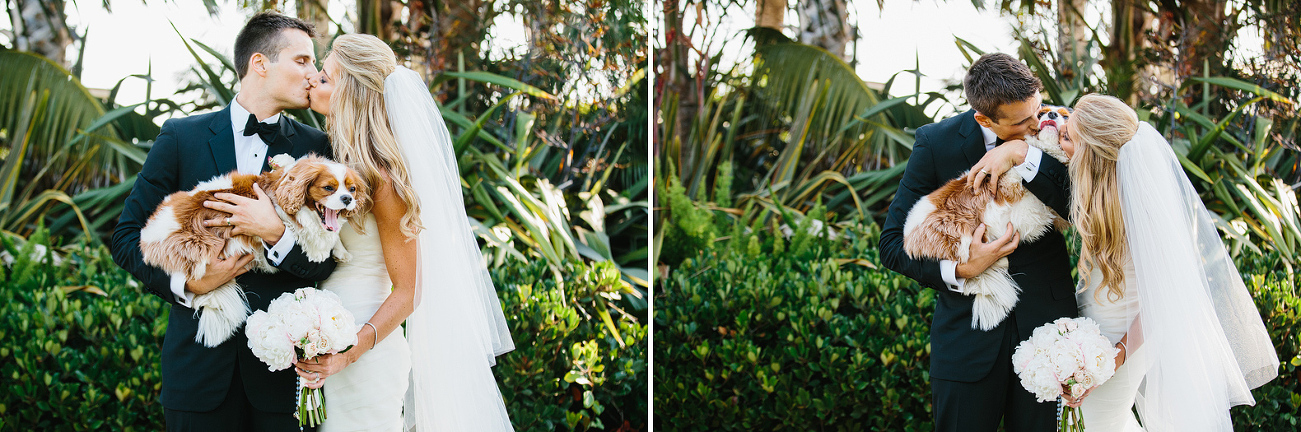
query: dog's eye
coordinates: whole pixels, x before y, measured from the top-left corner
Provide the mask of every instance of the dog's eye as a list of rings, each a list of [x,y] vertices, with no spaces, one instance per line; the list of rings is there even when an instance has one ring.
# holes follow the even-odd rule
[[[349,188],[349,192],[355,193],[356,191],[356,187],[354,186]]]
[[[332,192],[336,189],[332,186],[325,186],[322,188],[328,192]]]

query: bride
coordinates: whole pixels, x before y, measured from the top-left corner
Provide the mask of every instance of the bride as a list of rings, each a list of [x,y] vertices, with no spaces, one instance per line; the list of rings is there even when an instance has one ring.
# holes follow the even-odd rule
[[[415,71],[396,65],[394,52],[378,38],[368,35],[345,35],[336,39],[320,73],[311,79],[311,109],[327,116],[329,134],[336,158],[360,172],[372,190],[369,214],[346,225],[340,236],[353,259],[340,264],[322,288],[337,293],[360,325],[357,346],[346,352],[295,364],[300,376],[314,389],[323,386],[328,417],[319,431],[396,431],[400,430],[485,431],[513,429],[491,369],[496,356],[514,349],[498,299],[467,221],[451,137],[425,84]]]
[[[1139,121],[1134,111],[1114,96],[1088,95],[1081,98],[1062,134],[1063,149],[1071,156],[1072,216],[1081,240],[1081,291],[1077,295],[1082,315],[1097,321],[1104,333],[1120,350],[1114,377],[1076,399],[1067,397],[1067,405],[1082,406],[1086,429],[1098,431],[1232,431],[1229,407],[1256,403],[1249,391],[1277,377],[1279,361],[1264,325],[1205,208],[1167,141],[1149,124]],[[1138,419],[1131,412],[1137,406]]]

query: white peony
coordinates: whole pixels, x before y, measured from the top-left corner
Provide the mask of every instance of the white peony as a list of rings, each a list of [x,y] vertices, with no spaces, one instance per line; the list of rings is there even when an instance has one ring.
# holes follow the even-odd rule
[[[1062,318],[1034,329],[1030,338],[1018,344],[1012,358],[1014,371],[1018,374],[1021,384],[1041,402],[1053,401],[1062,396],[1062,387],[1073,380],[1069,386],[1072,394],[1079,394],[1104,382],[1114,374],[1116,349],[1102,334],[1096,323],[1087,318]]]
[[[358,329],[350,312],[342,306],[337,294],[312,288],[301,288],[292,293],[285,293],[271,302],[266,311],[258,311],[247,320],[246,331],[249,345],[254,354],[274,371],[287,368],[299,359],[295,352],[301,352],[304,360],[327,354],[338,353],[356,344],[356,333]]]

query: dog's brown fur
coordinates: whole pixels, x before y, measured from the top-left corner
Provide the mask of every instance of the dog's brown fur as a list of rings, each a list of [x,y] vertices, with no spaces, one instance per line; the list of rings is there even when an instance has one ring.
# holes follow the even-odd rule
[[[278,205],[291,217],[306,206],[314,212],[318,203],[333,193],[325,187],[347,187],[356,189],[352,196],[359,202],[353,211],[339,211],[339,218],[353,217],[369,203],[369,194],[365,184],[354,170],[348,170],[344,184],[340,185],[324,163],[328,160],[312,154],[300,160],[288,169],[280,168],[257,175],[230,172],[232,187],[227,189],[175,192],[164,199],[159,208],[169,205],[173,208],[173,216],[180,227],[167,241],[141,248],[145,262],[155,265],[170,273],[182,273],[197,280],[198,273],[207,263],[221,254],[227,241],[242,241],[257,246],[259,238],[249,235],[231,236],[232,228],[227,226],[208,227],[203,225],[203,221],[227,218],[230,214],[202,206],[205,201],[221,201],[214,196],[220,193],[229,193],[253,199],[258,199],[252,185],[257,184],[265,193],[273,197]],[[160,216],[157,209],[149,222]]]
[[[973,191],[964,175],[950,181],[922,199],[928,199],[938,208],[947,209],[942,212],[934,212],[926,218],[913,235],[905,237],[904,251],[913,259],[926,258],[960,261],[958,246],[961,244],[962,237],[973,231],[980,224],[987,205],[991,199],[999,203],[1017,200],[1026,192],[1019,184],[1001,184],[997,191],[992,185],[986,184]]]
[[[232,228],[227,226],[208,227],[203,225],[204,221],[229,217],[228,213],[208,208],[202,204],[206,201],[221,201],[214,196],[219,193],[229,193],[253,199],[258,199],[252,184],[258,184],[264,191],[274,190],[281,177],[280,169],[258,175],[242,174],[235,171],[227,175],[231,178],[232,187],[228,189],[176,192],[166,197],[160,207],[171,204],[174,218],[181,228],[174,233],[174,238],[155,247],[141,248],[146,262],[154,263],[169,273],[182,272],[193,277],[197,269],[221,254],[228,239],[237,239],[255,244],[258,239],[250,235],[231,236]],[[159,216],[156,210],[150,221]]]

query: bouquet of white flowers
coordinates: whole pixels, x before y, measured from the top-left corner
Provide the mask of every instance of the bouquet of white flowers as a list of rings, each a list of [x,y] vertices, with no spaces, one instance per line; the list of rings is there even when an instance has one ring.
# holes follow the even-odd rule
[[[1066,387],[1072,395],[1081,395],[1087,390],[1104,382],[1112,377],[1116,369],[1115,358],[1119,350],[1102,334],[1097,324],[1089,318],[1061,318],[1053,322],[1036,328],[1031,337],[1018,345],[1012,357],[1013,366],[1023,386],[1037,397],[1039,402],[1053,401],[1061,397]],[[1064,407],[1059,422],[1059,431],[1083,431],[1083,419],[1077,408]]]
[[[292,293],[286,293],[271,302],[266,311],[257,311],[246,321],[246,332],[248,344],[254,355],[268,365],[271,371],[282,370],[292,366],[297,360],[309,360],[319,355],[345,352],[357,343],[356,333],[358,328],[351,313],[343,307],[338,296],[332,292],[310,288],[301,288]],[[295,416],[302,425],[317,426],[326,418],[321,389],[309,389],[303,386],[301,377],[298,398],[299,409]]]

